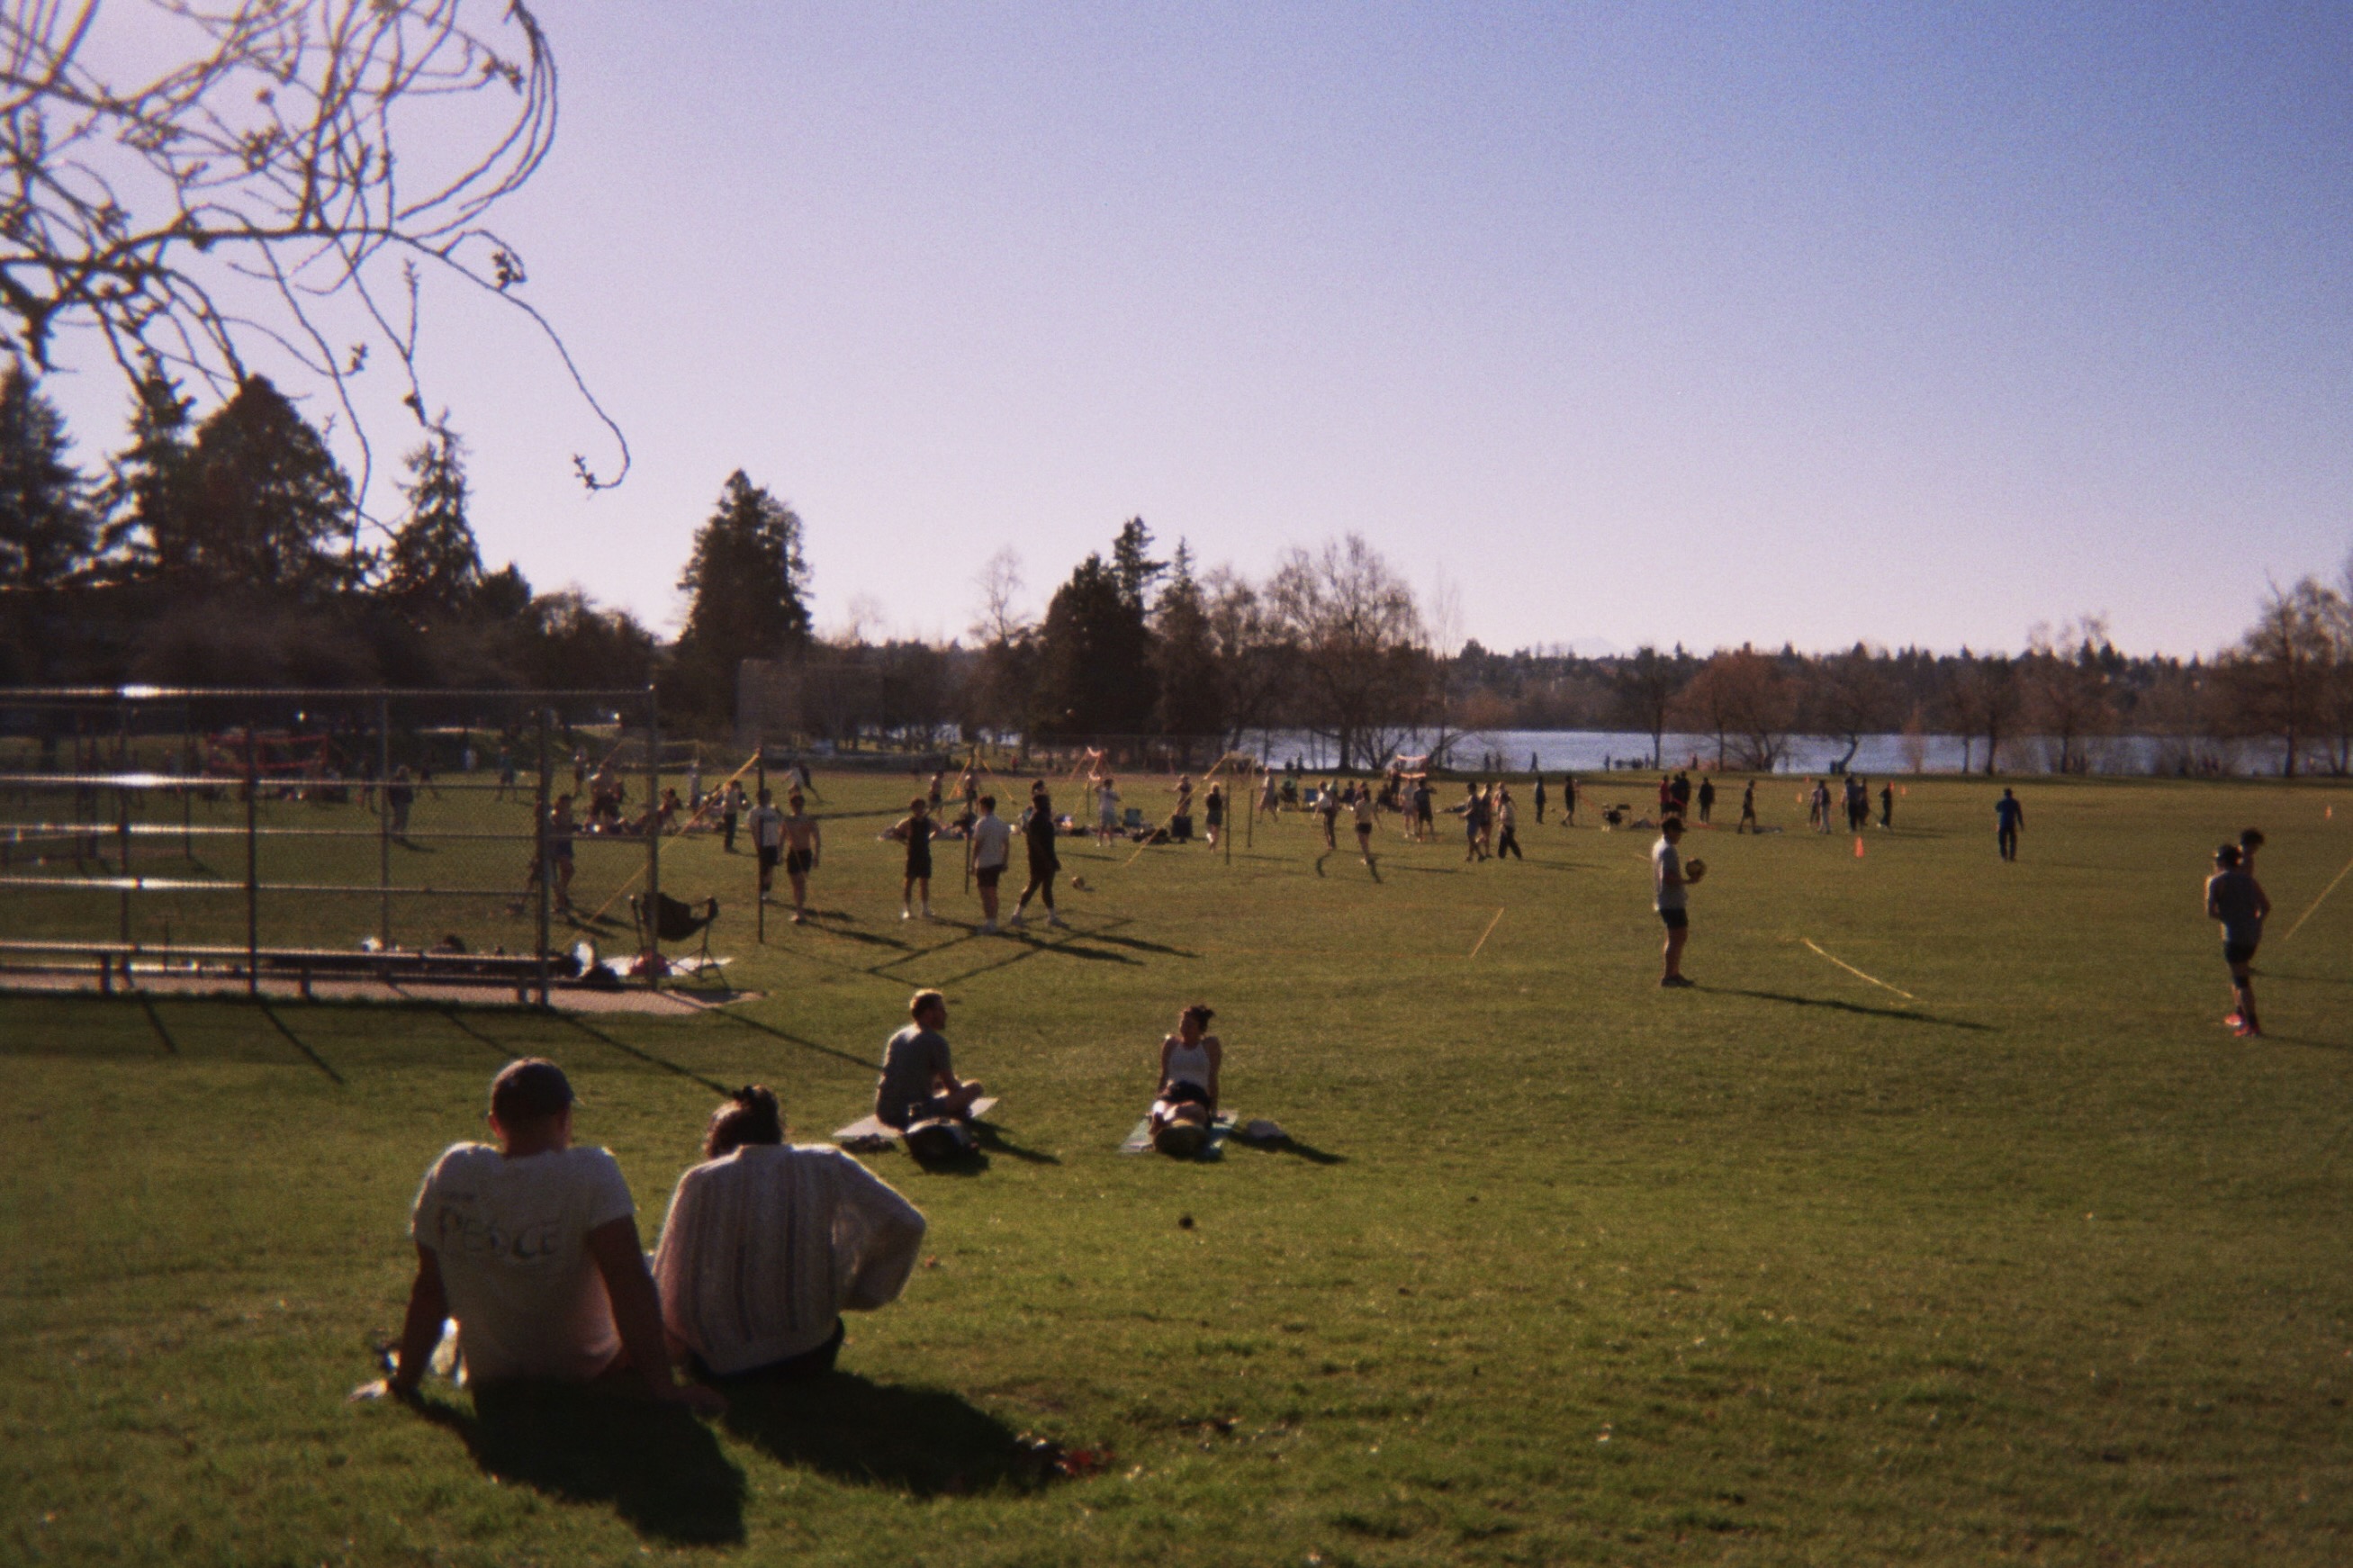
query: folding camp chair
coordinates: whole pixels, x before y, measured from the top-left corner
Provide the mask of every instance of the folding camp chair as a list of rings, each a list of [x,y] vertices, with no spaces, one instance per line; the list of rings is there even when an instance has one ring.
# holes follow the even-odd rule
[[[719,903],[715,897],[695,905],[683,902],[666,894],[657,894],[658,907],[654,931],[661,942],[679,942],[701,936],[697,977],[715,975],[717,969],[710,951],[711,930],[719,915]],[[632,895],[628,900],[641,952],[648,948],[648,901],[643,895]]]

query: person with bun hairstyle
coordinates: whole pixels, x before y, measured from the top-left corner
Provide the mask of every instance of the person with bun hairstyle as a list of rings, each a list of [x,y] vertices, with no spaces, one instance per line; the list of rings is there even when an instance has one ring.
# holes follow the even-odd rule
[[[876,1310],[897,1299],[913,1269],[927,1226],[922,1213],[841,1149],[789,1144],[777,1096],[764,1085],[736,1090],[711,1117],[703,1143],[704,1162],[683,1173],[671,1198],[654,1262],[665,1328],[677,1352],[702,1374],[714,1379],[813,1377],[830,1372],[845,1335],[842,1312]]]
[[[1164,1037],[1155,1100],[1146,1118],[1155,1149],[1183,1158],[1197,1152],[1207,1141],[1217,1112],[1222,1062],[1222,1041],[1205,1032],[1215,1013],[1206,1005],[1194,1004],[1182,1011],[1176,1031]]]

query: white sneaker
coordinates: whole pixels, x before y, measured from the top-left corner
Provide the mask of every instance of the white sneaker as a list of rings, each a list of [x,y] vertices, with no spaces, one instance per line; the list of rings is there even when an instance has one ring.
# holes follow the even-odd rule
[[[1027,923],[1026,917],[1022,912],[1017,911],[1005,922],[1007,929],[1020,929],[1026,927]]]
[[[1061,919],[1057,912],[1050,912],[1046,923],[1050,927],[1065,927],[1068,923]]]
[[[912,921],[913,917],[912,910],[903,907],[901,916],[902,922]]]
[[[936,917],[928,906],[924,905],[921,911],[922,918],[927,921],[934,921]]]
[[[978,934],[995,934],[998,930],[997,923],[993,920],[984,920],[976,929]]]

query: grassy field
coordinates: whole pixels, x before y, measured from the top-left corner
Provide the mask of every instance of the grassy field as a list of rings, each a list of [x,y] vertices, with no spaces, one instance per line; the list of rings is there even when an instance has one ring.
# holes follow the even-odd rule
[[[1913,782],[1889,834],[1810,836],[1786,779],[1760,792],[1779,836],[1694,835],[1714,871],[1694,896],[1693,993],[1660,992],[1644,835],[1526,826],[1526,863],[1464,867],[1455,840],[1410,848],[1385,828],[1380,882],[1289,818],[1228,860],[1199,847],[1066,849],[1071,931],[978,938],[944,847],[941,925],[899,923],[894,847],[874,840],[904,782],[826,779],[820,922],[751,941],[748,862],[701,839],[665,854],[665,886],[733,902],[715,945],[759,999],[688,1022],[470,1010],[22,998],[1,1002],[0,1559],[24,1563],[587,1563],[662,1560],[898,1563],[2340,1563],[2353,1557],[2352,879],[2287,937],[2353,852],[2353,793],[2337,787],[2027,781],[2024,858],[1998,863],[1983,783]],[[749,1400],[708,1426],[587,1400],[484,1410],[441,1384],[423,1412],[343,1404],[404,1299],[407,1203],[434,1154],[477,1131],[489,1075],[517,1052],[555,1057],[582,1090],[578,1133],[619,1155],[649,1237],[720,1085],[768,1081],[806,1138],[867,1110],[880,1046],[919,984],[950,993],[959,1064],[1005,1095],[985,1169],[926,1176],[896,1154],[871,1161],[932,1216],[925,1259],[901,1304],[853,1321],[839,1377],[802,1397]],[[1282,1121],[1298,1143],[1187,1167],[1113,1152],[1147,1098],[1158,1034],[1195,998],[1219,1007],[1233,1109]],[[2270,833],[2260,871],[2280,910],[2260,964],[2269,1039],[2231,1039],[2219,943],[2196,899],[2213,843],[2252,822]],[[1098,1477],[1042,1485],[1024,1462],[1024,1433],[1116,1456]]]

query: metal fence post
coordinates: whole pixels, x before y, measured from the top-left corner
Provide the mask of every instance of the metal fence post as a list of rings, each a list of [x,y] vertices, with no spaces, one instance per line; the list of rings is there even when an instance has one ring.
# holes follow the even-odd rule
[[[543,1009],[550,1005],[550,955],[553,867],[548,857],[548,838],[551,802],[550,710],[543,707],[538,715],[538,752],[535,830],[535,876],[538,890],[536,915],[537,986],[539,1005]]]
[[[259,881],[258,853],[258,773],[255,731],[249,713],[246,729],[246,838],[247,858],[246,887],[248,981],[248,995],[259,996],[259,939],[258,918]]]
[[[379,943],[386,952],[391,950],[389,873],[392,815],[389,795],[391,773],[389,756],[389,697],[380,693],[378,699],[379,756],[375,795],[379,818],[379,866],[380,882]]]
[[[650,989],[659,988],[661,965],[659,927],[660,909],[659,849],[662,829],[660,810],[661,746],[657,689],[649,682],[645,690],[648,749],[648,864],[643,940],[647,984]]]

